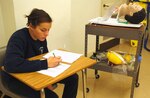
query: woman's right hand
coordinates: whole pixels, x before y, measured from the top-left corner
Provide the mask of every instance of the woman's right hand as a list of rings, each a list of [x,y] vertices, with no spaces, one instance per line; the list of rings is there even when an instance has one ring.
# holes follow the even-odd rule
[[[49,69],[50,68],[55,67],[59,65],[59,64],[62,60],[60,56],[56,57],[51,57],[47,59]]]

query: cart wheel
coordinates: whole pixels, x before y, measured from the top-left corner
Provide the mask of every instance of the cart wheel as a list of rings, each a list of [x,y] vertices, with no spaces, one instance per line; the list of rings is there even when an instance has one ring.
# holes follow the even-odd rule
[[[100,76],[98,74],[94,76],[96,77],[94,78],[99,79]]]
[[[89,88],[86,88],[86,92],[89,93]]]
[[[139,87],[140,83],[135,83],[135,87]]]

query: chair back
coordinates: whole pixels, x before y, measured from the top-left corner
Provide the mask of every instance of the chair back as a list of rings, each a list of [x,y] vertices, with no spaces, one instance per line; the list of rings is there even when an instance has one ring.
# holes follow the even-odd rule
[[[0,91],[2,92],[2,96],[1,94],[0,98],[4,98],[5,95],[7,95],[11,97],[12,98],[27,98],[23,96],[21,96],[19,95],[14,93],[7,89],[3,83],[2,78],[2,73],[1,75],[2,70],[2,66],[4,66],[4,62],[6,50],[6,47],[0,47]]]
[[[0,50],[0,67],[3,66],[4,62],[5,55],[6,49],[6,47],[1,47]]]

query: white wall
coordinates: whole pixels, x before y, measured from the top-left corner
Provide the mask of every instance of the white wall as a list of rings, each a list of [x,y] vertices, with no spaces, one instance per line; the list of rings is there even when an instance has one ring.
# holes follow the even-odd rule
[[[100,16],[100,8],[101,0],[70,0],[72,1],[71,4],[71,33],[70,31],[71,39],[71,47],[72,51],[83,53],[84,53],[84,46],[85,30],[85,26],[88,22],[89,24],[89,20],[96,17]],[[89,41],[90,47],[88,48],[90,51],[95,50],[95,39],[92,38],[96,36],[89,36]]]
[[[48,38],[47,37],[49,50],[55,49],[58,48],[64,48],[75,52],[84,53],[84,42],[85,26],[88,22],[89,19],[97,17],[100,15],[100,4],[101,0],[57,0],[13,0],[14,8],[14,14],[15,20],[14,18],[16,25],[16,29],[19,29],[26,26],[27,19],[24,18],[25,13],[26,14],[28,15],[34,7],[35,8],[39,8],[44,10],[49,13],[53,20],[53,25],[50,31],[49,37]],[[95,45],[95,38],[94,41],[92,37],[89,38],[91,39],[89,43]],[[93,49],[93,47],[90,48]]]
[[[3,47],[4,46],[6,41],[5,40],[5,35],[4,30],[3,19],[2,15],[1,4],[0,5],[0,47]]]
[[[6,45],[8,40],[11,35],[15,30],[15,23],[14,14],[13,1],[11,0],[0,0],[0,46],[4,46]]]
[[[13,0],[14,2],[14,7],[15,15],[16,25],[17,29],[21,28],[27,25],[26,24],[27,19],[24,18],[25,13],[26,14],[28,15],[34,7],[35,8],[39,8],[44,10],[49,13],[49,14],[52,18],[53,19],[53,23],[52,27],[50,31],[49,37],[47,38],[48,42],[49,51],[50,50],[58,48],[64,48],[69,49],[69,39],[70,25],[70,2],[71,4],[70,0],[37,0]]]

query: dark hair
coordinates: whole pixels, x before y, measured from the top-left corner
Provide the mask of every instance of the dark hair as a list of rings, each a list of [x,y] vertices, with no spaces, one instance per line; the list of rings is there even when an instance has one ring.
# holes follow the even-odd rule
[[[52,22],[52,20],[50,16],[47,14],[49,13],[47,13],[43,10],[35,8],[31,11],[30,15],[28,15],[24,16],[28,18],[27,25],[28,27],[31,23],[33,26],[36,26],[40,24],[41,23],[46,22],[50,22],[48,23]]]
[[[144,8],[139,11],[134,13],[133,16],[127,15],[125,15],[125,19],[129,22],[135,24],[137,24],[141,22],[145,19],[146,15],[145,9]]]

